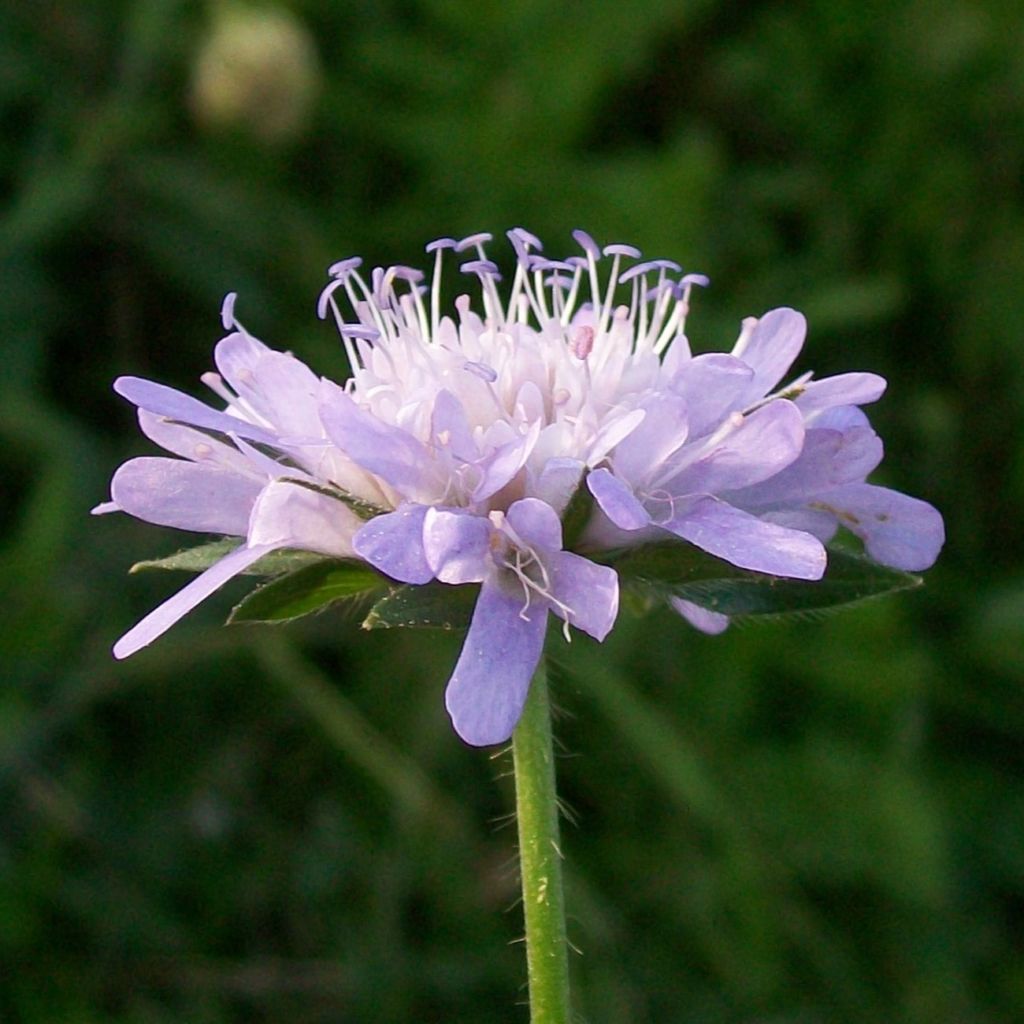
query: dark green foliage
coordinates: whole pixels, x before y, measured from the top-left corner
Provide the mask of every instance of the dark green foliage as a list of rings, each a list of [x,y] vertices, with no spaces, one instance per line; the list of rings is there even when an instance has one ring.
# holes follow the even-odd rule
[[[337,602],[363,598],[386,589],[389,581],[360,561],[325,560],[282,574],[259,586],[245,597],[232,611],[227,623],[286,622],[326,609]]]
[[[785,579],[741,570],[685,543],[667,542],[643,546],[602,560],[615,567],[623,587],[657,599],[680,598],[729,616],[774,616],[795,612],[814,612],[843,606],[920,585],[919,577],[878,565],[861,556],[834,549],[829,552],[827,570],[823,579],[813,582]]]
[[[362,628],[335,608],[283,629],[218,625],[254,580],[239,581],[128,663],[111,661],[111,642],[184,580],[179,574],[125,572],[195,540],[117,517],[89,518],[118,462],[151,449],[109,384],[120,372],[155,378],[200,393],[225,291],[239,292],[238,315],[254,333],[336,379],[346,373],[341,347],[312,311],[329,262],[352,254],[412,264],[429,238],[523,224],[562,255],[576,226],[710,274],[714,286],[696,297],[688,331],[696,351],[728,347],[742,317],[785,303],[807,312],[812,331],[798,370],[883,372],[892,390],[871,414],[888,447],[879,481],[932,501],[946,514],[950,543],[923,588],[816,620],[753,625],[704,638],[667,612],[623,619],[605,646],[552,634],[563,796],[577,823],[565,836],[578,1012],[589,1024],[1001,1023],[1019,1019],[1024,987],[1020,909],[1024,902],[1024,349],[1016,335],[1024,316],[1024,70],[1016,5],[948,0],[867,7],[848,0],[737,4],[710,1],[292,4],[320,51],[322,87],[305,129],[275,142],[249,127],[201,131],[190,112],[190,79],[209,11],[174,0],[0,4],[0,527],[0,1019],[36,1024],[524,1022],[512,829],[496,827],[511,805],[505,760],[462,747],[447,724],[442,693],[459,641],[447,632]],[[373,614],[403,610],[398,589]]]

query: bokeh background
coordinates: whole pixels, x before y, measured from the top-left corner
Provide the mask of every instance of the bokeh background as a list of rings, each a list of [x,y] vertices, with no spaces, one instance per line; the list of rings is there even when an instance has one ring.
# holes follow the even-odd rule
[[[372,263],[415,262],[429,238],[525,225],[565,253],[575,226],[710,274],[689,322],[695,348],[729,347],[741,317],[787,303],[807,312],[812,331],[798,370],[877,370],[891,390],[871,414],[889,449],[878,480],[934,502],[948,518],[948,547],[922,589],[818,619],[736,627],[717,639],[698,635],[668,613],[623,620],[603,648],[581,640],[557,655],[561,787],[572,817],[564,837],[580,1022],[996,1024],[1024,1014],[1024,578],[1021,535],[1024,374],[1024,19],[1015,4],[977,0],[750,2],[711,0],[481,3],[411,0],[206,5],[168,0],[20,0],[0,6],[0,658],[0,1018],[21,1024],[525,1022],[508,759],[464,747],[451,732],[440,699],[459,639],[446,633],[362,633],[357,616],[331,612],[280,631],[219,626],[244,584],[216,597],[153,647],[123,665],[110,660],[110,643],[182,580],[125,574],[134,561],[175,550],[188,538],[119,517],[89,518],[118,462],[149,449],[109,382],[127,372],[199,392],[229,289],[249,329],[335,378],[347,373],[339,344],[313,310],[329,262],[359,252]]]

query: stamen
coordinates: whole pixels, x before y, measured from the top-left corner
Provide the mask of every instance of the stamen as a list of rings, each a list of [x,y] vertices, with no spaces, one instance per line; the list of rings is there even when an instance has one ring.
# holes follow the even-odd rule
[[[474,247],[479,247],[492,241],[493,237],[490,233],[485,232],[481,232],[466,237],[455,243],[454,250],[459,253],[463,252],[469,248]]]
[[[640,250],[632,245],[621,243],[613,243],[605,246],[603,252],[605,256],[612,256],[617,255],[635,259],[639,259],[642,254]]]
[[[429,243],[425,246],[425,250],[428,254],[434,252],[439,252],[445,249],[455,249],[459,243],[456,240],[448,237],[441,237]]]
[[[359,256],[353,256],[332,264],[328,269],[328,274],[333,277],[341,278],[346,276],[351,272],[361,266],[363,262],[363,258]]]
[[[235,325],[234,308],[237,297],[237,293],[233,292],[229,292],[225,297],[222,304],[221,313],[221,319],[224,330],[231,330]]]
[[[587,255],[588,258],[595,261],[600,259],[602,254],[600,248],[592,237],[585,231],[581,229],[576,229],[572,231],[572,237]]]

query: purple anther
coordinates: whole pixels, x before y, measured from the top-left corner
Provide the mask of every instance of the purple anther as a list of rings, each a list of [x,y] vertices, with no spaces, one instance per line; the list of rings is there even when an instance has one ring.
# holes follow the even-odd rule
[[[639,275],[659,271],[679,272],[681,268],[679,264],[667,259],[652,259],[635,265],[629,268],[620,275],[619,281],[625,283]]]
[[[497,281],[501,281],[501,275],[497,266],[492,260],[475,260],[468,261],[459,268],[461,272],[469,274],[476,274],[480,276],[488,276]]]
[[[545,286],[552,289],[557,288],[563,291],[569,290],[573,282],[573,278],[564,276],[563,274],[553,273],[543,280]]]
[[[542,271],[559,271],[572,272],[574,268],[568,262],[551,259],[538,255],[531,255],[528,261],[528,268],[531,272]]]
[[[386,293],[391,291],[389,283],[385,292],[386,273],[385,269],[381,267],[374,267],[371,273],[371,294],[374,302],[380,309],[390,308],[390,296]]]
[[[222,304],[221,313],[221,319],[224,330],[229,330],[235,326],[234,308],[238,293],[230,292],[225,297]]]
[[[425,247],[425,252],[430,253],[444,249],[455,249],[458,244],[456,240],[449,237],[443,237],[428,243]]]
[[[581,268],[586,268],[588,264],[586,259],[579,256],[572,255],[565,258],[564,262],[574,271]]]
[[[372,326],[360,323],[345,323],[340,325],[339,331],[343,336],[351,338],[373,341],[380,337],[380,331],[376,328]]]
[[[628,244],[616,243],[612,243],[604,247],[603,251],[605,256],[624,256],[634,259],[639,259],[642,254],[640,250],[634,246]]]
[[[711,284],[709,277],[703,274],[695,273],[684,275],[680,280],[680,284],[684,286],[689,285],[695,285],[701,287],[707,287]]]
[[[363,264],[363,258],[359,256],[353,256],[333,263],[328,269],[328,274],[333,277],[343,278]]]
[[[388,272],[390,276],[412,283],[417,283],[423,280],[425,275],[423,271],[417,268],[401,265],[396,265],[389,268]]]
[[[538,250],[543,250],[543,243],[534,235],[530,232],[520,227],[516,227],[508,231],[507,234],[514,246],[517,240],[526,247],[531,247]]]
[[[324,288],[320,294],[317,305],[317,315],[319,319],[326,319],[330,302],[334,292],[344,284],[344,279],[336,277],[329,282]]]
[[[576,229],[572,231],[572,237],[583,250],[591,257],[595,260],[599,260],[602,255],[600,248],[592,237],[588,233],[581,229]]]
[[[460,253],[471,247],[488,243],[492,240],[493,236],[489,233],[485,232],[481,232],[466,237],[456,243],[455,247],[455,251]]]
[[[497,378],[497,372],[491,367],[484,363],[472,361],[467,361],[463,366],[464,369],[481,379],[489,383],[493,383]]]
[[[646,303],[655,302],[659,301],[666,292],[673,295],[677,295],[678,291],[678,286],[673,282],[666,280],[660,282],[655,286],[645,291],[642,296],[642,301]]]

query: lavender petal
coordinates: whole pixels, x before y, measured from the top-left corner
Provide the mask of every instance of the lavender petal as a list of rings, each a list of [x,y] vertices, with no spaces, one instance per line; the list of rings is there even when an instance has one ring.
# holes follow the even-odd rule
[[[423,523],[429,506],[407,503],[395,511],[371,519],[354,535],[353,548],[358,555],[385,574],[401,582],[415,584],[428,583],[434,576],[425,554],[423,542]]]
[[[505,589],[492,578],[483,584],[463,647],[445,694],[446,706],[456,731],[463,740],[472,746],[485,746],[504,742],[510,738],[522,712],[532,676],[540,659],[546,627],[547,608],[536,601],[524,610],[522,595]]]
[[[806,334],[806,321],[802,314],[789,308],[779,308],[764,314],[756,323],[751,331],[744,331],[732,354],[747,363],[754,371],[749,401],[762,397],[771,391],[787,372],[802,348]]]
[[[227,582],[272,549],[268,546],[256,547],[241,546],[220,560],[151,612],[119,639],[112,649],[115,658],[124,659],[151,643],[176,623],[190,611]]]
[[[592,471],[587,478],[587,485],[598,505],[608,518],[621,529],[631,531],[641,529],[651,524],[651,517],[642,504],[635,496],[630,488],[607,469],[603,468]]]
[[[923,501],[880,486],[858,482],[818,495],[811,504],[812,508],[834,515],[840,523],[863,540],[868,555],[881,564],[912,572],[928,569],[935,561],[944,543],[945,533],[942,517],[934,507]]]
[[[617,573],[612,569],[570,552],[557,552],[549,556],[547,566],[551,579],[551,594],[560,604],[552,604],[551,610],[571,624],[602,642],[615,624],[618,611],[619,589]]]
[[[702,493],[715,494],[753,485],[773,476],[795,461],[801,452],[805,434],[802,416],[790,401],[776,400],[750,414],[707,453],[670,478],[665,486],[672,494],[681,495]]]
[[[111,484],[111,497],[120,509],[135,517],[154,524],[198,532],[244,536],[247,531],[250,513],[263,485],[251,476],[244,476],[218,466],[160,457],[143,457],[130,460],[117,470]]]
[[[493,565],[490,546],[492,527],[490,521],[485,517],[462,511],[452,511],[429,508],[424,518],[422,533],[425,558],[434,576],[443,583],[454,584],[482,582]]]
[[[509,508],[506,514],[508,523],[522,541],[530,546],[541,550],[556,551],[562,548],[562,532],[561,523],[557,515],[551,507],[539,499],[530,497],[514,502]]]
[[[363,523],[352,510],[342,502],[300,484],[274,480],[264,488],[252,509],[248,530],[249,545],[306,550],[336,557],[347,557],[353,555],[352,538]]]
[[[380,477],[406,497],[413,499],[426,496],[436,482],[431,470],[433,463],[424,445],[406,431],[386,423],[357,405],[343,389],[324,381],[319,414],[325,430],[332,441],[359,466]]]
[[[673,518],[661,526],[700,548],[741,568],[773,575],[811,580],[821,579],[826,566],[826,552],[820,541],[808,534],[769,523],[712,497],[702,497],[691,503],[687,510],[678,510]]]
[[[718,353],[706,353],[685,362],[670,381],[669,387],[687,403],[690,436],[699,438],[720,422],[730,412],[741,409],[746,395],[750,393],[754,372],[745,362],[732,356]]]
[[[808,421],[813,422],[815,417],[824,410],[839,406],[859,406],[877,401],[885,391],[887,384],[886,380],[877,374],[859,372],[842,374],[810,381],[802,386],[801,393],[793,400]]]

